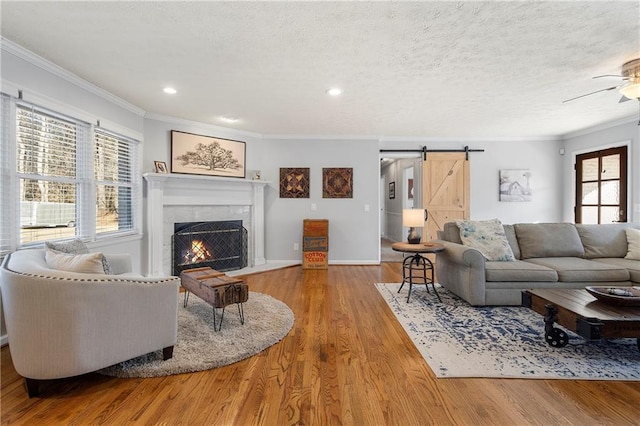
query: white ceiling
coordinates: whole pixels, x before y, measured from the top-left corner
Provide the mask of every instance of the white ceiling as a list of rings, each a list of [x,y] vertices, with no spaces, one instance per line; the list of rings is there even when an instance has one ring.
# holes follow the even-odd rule
[[[619,79],[591,79],[600,74],[619,74],[622,63],[640,56],[640,1],[502,2],[194,2],[1,2],[1,35],[148,112],[270,135],[336,135],[398,137],[471,138],[543,137],[561,135],[595,125],[638,115],[638,101],[619,103],[620,95],[615,89],[564,104],[562,100],[618,84]],[[338,99],[328,96],[324,91],[336,85],[345,91]],[[179,92],[171,97],[161,92],[164,86],[174,86]],[[239,117],[238,123],[224,124],[219,116]]]

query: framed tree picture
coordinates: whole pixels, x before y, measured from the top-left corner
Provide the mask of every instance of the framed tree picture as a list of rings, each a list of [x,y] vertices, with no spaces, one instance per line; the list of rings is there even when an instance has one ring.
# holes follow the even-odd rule
[[[178,173],[245,178],[245,164],[246,146],[245,142],[231,140],[171,130],[171,173]]]

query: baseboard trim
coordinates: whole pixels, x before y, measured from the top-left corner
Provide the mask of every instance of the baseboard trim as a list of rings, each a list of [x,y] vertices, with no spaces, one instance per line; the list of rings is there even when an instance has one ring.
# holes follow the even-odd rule
[[[5,333],[4,335],[0,336],[0,346],[4,346],[8,344],[8,337]]]

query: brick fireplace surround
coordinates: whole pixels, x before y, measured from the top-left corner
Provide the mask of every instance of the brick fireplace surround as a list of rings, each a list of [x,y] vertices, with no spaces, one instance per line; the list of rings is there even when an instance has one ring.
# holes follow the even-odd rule
[[[174,232],[174,223],[195,221],[242,220],[244,226],[248,231],[249,267],[265,264],[265,225],[264,188],[269,182],[243,179],[189,175],[144,173],[147,206],[146,207],[146,243],[147,255],[146,276],[164,276],[171,275],[172,254],[171,237]]]

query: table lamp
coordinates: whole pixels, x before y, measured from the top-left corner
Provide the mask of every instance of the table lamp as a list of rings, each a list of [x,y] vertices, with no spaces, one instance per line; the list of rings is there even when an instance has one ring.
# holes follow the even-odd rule
[[[421,235],[416,228],[423,228],[427,217],[426,210],[422,209],[403,209],[403,226],[409,227],[408,242],[412,244],[416,244],[420,243],[421,239]]]

